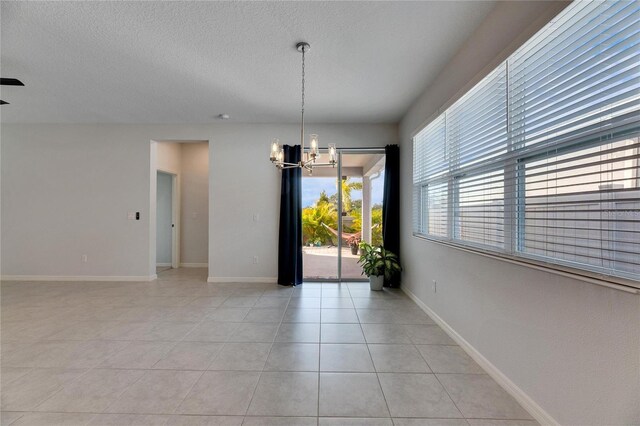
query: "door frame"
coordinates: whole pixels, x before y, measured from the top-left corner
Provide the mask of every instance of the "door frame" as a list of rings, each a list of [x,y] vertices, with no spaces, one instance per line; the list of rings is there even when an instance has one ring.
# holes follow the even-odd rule
[[[342,229],[343,225],[342,212],[342,154],[362,154],[371,153],[386,154],[385,147],[350,148],[346,147],[344,148],[336,148],[337,153],[336,178],[336,183],[338,186],[338,236],[337,277],[338,278],[304,278],[304,264],[303,267],[303,281],[312,282],[368,282],[368,278],[364,277],[360,279],[354,278],[350,278],[346,280],[342,280]],[[309,152],[310,148],[305,148],[305,152]],[[329,149],[324,149],[321,148],[321,152]]]

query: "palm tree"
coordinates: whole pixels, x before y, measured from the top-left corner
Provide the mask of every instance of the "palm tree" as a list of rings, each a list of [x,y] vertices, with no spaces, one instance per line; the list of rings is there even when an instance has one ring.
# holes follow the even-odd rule
[[[351,211],[352,207],[351,190],[362,190],[362,182],[349,182],[349,177],[345,178],[347,179],[342,179],[342,191],[343,211],[348,213]]]
[[[341,180],[342,194],[342,207],[343,213],[349,213],[352,209],[352,205],[351,190],[362,190],[362,182],[349,182],[349,177],[345,177],[347,178]],[[337,194],[335,194],[330,197],[332,203],[337,204]]]

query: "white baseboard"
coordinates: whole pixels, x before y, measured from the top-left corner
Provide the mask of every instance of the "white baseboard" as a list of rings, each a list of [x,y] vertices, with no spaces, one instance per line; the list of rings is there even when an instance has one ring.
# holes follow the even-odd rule
[[[170,263],[157,263],[156,266],[159,267],[170,267],[173,265]]]
[[[181,263],[180,262],[179,267],[188,268],[201,268],[208,267],[208,263]]]
[[[1,281],[91,281],[102,282],[125,281],[129,282],[142,281],[152,281],[158,278],[156,274],[148,276],[56,276],[34,275],[4,275],[0,277]]]
[[[208,277],[207,281],[211,283],[276,283],[277,279],[276,277]]]
[[[557,421],[503,373],[487,359],[475,348],[460,335],[448,324],[408,289],[401,287],[402,290],[425,312],[473,359],[508,393],[519,402],[522,407],[536,420],[542,425],[560,425]]]

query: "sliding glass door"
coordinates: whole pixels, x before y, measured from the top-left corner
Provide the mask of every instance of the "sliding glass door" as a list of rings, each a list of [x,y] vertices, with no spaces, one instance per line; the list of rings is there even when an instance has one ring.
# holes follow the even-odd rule
[[[361,269],[357,262],[359,255],[359,243],[363,241],[374,244],[382,244],[382,207],[384,172],[384,149],[344,149],[339,152],[337,168],[318,168],[311,173],[303,172],[302,188],[303,196],[303,271],[305,280],[328,281],[349,281],[366,279],[361,274]]]
[[[337,186],[337,168],[323,168],[315,170],[311,176],[307,171],[303,171],[302,184],[302,218],[303,240],[303,273],[304,279],[321,280],[335,280],[339,279],[338,263],[339,251],[338,225],[339,221],[339,204]]]

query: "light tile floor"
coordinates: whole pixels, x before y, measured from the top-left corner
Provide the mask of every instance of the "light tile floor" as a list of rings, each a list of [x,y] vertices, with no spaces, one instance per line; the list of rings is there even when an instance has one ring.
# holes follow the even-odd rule
[[[263,284],[208,284],[203,269],[181,269],[162,272],[154,283],[77,282],[2,282],[2,348],[1,391],[2,425],[410,425],[536,425],[532,418],[442,331],[433,321],[399,290],[371,292],[366,283],[307,283],[295,289]]]

